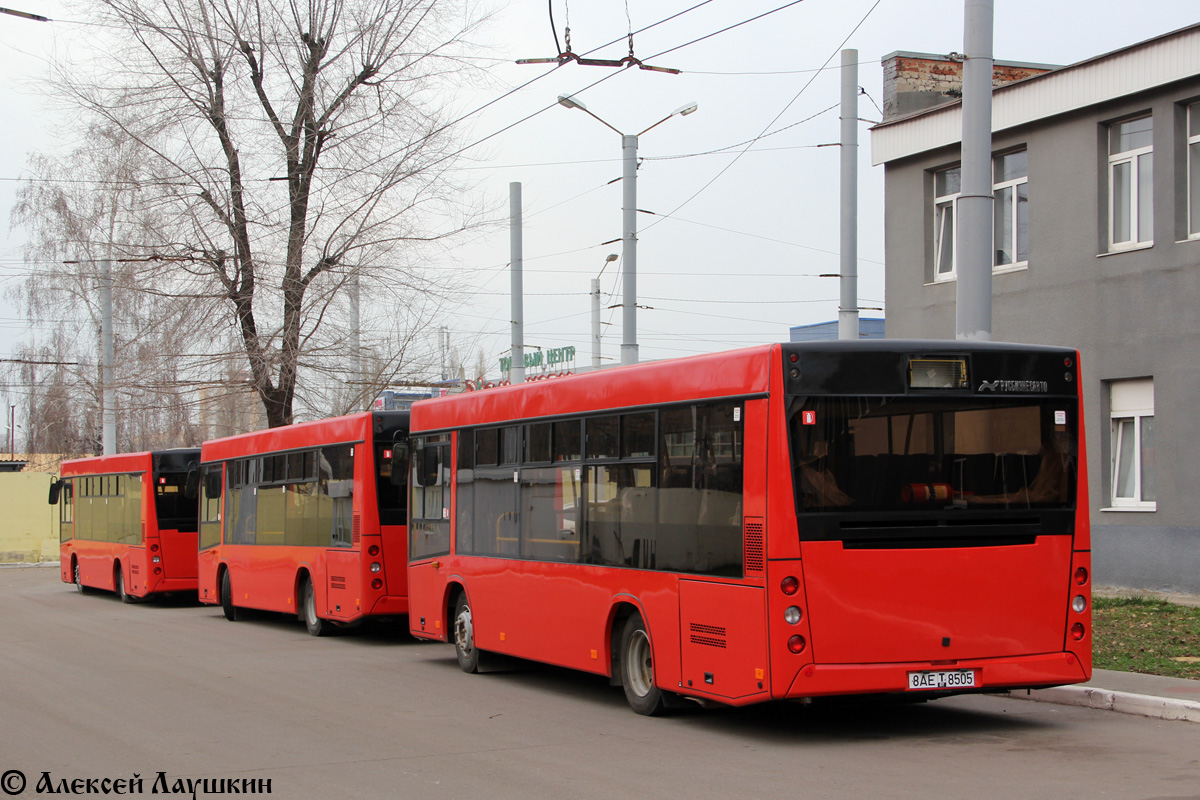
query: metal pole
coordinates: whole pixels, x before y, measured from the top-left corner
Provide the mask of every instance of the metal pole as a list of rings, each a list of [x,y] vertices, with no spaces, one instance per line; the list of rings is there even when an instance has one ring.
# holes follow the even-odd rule
[[[957,257],[956,338],[987,341],[992,339],[992,247],[993,201],[991,167],[991,106],[993,63],[993,0],[965,0],[964,46],[966,57],[963,75],[961,191],[957,204]]]
[[[515,384],[525,382],[523,335],[522,219],[521,182],[510,182],[510,261],[511,283],[511,348],[512,364],[510,372],[510,381]]]
[[[638,135],[623,135],[623,263],[623,336],[621,348],[621,365],[638,364],[639,357],[638,353],[636,315],[636,277],[637,263],[636,248],[637,244],[636,233],[637,195],[636,188]]]
[[[841,52],[842,80],[841,93],[840,228],[840,300],[838,322],[838,339],[859,339],[858,283],[857,268],[857,171],[858,149],[858,50],[844,48]]]
[[[592,342],[592,367],[598,370],[601,366],[601,306],[600,283],[599,278],[593,278],[591,282],[591,320]]]
[[[112,281],[111,262],[107,259],[100,261],[101,271],[101,302],[102,324],[101,330],[102,348],[102,443],[104,455],[116,454],[116,427],[114,369],[113,311],[112,306]]]

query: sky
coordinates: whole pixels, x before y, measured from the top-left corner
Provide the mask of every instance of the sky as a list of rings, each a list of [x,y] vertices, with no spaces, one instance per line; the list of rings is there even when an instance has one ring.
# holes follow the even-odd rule
[[[627,34],[680,13],[676,18],[634,36],[634,54],[647,63],[683,70],[680,75],[577,65],[517,65],[516,59],[554,56],[557,47],[544,0],[493,2],[494,17],[476,38],[487,78],[446,101],[464,120],[461,140],[471,144],[459,172],[473,203],[492,209],[494,222],[433,257],[430,269],[454,270],[475,288],[443,320],[452,347],[471,372],[481,359],[494,379],[511,344],[508,206],[510,182],[522,183],[525,351],[574,346],[579,367],[591,363],[589,281],[601,275],[605,325],[601,348],[605,365],[619,362],[620,334],[621,268],[621,233],[621,142],[617,134],[586,114],[556,104],[557,95],[575,95],[616,130],[636,134],[689,102],[700,106],[695,114],[673,117],[642,136],[639,143],[638,216],[638,341],[643,362],[788,339],[790,327],[837,319],[838,279],[816,276],[839,272],[839,147],[839,117],[841,48],[857,49],[860,87],[858,243],[859,295],[864,317],[883,317],[883,170],[870,164],[870,124],[882,117],[882,56],[897,50],[938,53],[963,50],[963,0],[714,0],[687,12],[701,0],[551,0],[559,43],[569,20],[573,52],[583,53],[615,41],[592,55],[617,60],[628,53]],[[67,55],[87,41],[89,25],[55,0],[5,0],[9,6],[51,17],[45,24],[0,15],[0,187],[0,290],[20,279],[22,233],[6,225],[16,186],[30,151],[68,148],[79,132],[50,108],[42,79],[48,57]],[[1135,8],[1115,0],[1001,0],[995,3],[993,55],[999,60],[1068,65],[1197,22],[1195,0],[1146,0]],[[17,310],[0,300],[0,359],[31,333]]]

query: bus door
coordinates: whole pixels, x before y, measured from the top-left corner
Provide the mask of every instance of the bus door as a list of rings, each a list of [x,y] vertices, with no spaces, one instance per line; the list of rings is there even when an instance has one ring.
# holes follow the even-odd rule
[[[683,688],[732,699],[766,694],[766,675],[768,666],[765,609],[765,590],[760,587],[682,579],[679,584],[682,679]]]
[[[408,551],[407,528],[407,483],[409,467],[409,446],[406,434],[398,431],[394,436],[394,441],[376,442],[374,451],[376,488],[383,556],[383,571],[385,576],[387,594],[404,596],[407,592],[407,567]]]

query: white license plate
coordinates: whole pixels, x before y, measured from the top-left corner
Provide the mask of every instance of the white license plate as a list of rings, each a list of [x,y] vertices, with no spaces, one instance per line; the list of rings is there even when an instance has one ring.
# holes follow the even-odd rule
[[[961,688],[971,688],[976,686],[975,670],[966,670],[926,671],[908,672],[908,690],[937,690]]]

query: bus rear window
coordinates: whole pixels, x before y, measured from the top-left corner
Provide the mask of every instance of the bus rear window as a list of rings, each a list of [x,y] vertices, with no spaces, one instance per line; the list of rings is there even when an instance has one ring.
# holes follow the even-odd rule
[[[994,401],[854,397],[794,399],[789,422],[795,487],[800,511],[916,511],[936,509],[990,509],[1067,508],[1073,506],[1077,450],[1076,412],[1072,401],[1015,399]]]

